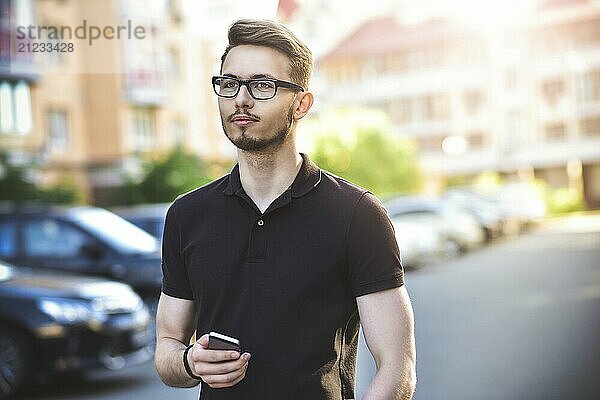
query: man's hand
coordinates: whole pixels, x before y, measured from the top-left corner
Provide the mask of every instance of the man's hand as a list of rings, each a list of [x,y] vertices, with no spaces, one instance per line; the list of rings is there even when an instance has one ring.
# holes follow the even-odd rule
[[[208,350],[208,334],[204,334],[189,351],[187,355],[189,364],[194,374],[201,377],[203,381],[212,388],[222,388],[234,386],[244,378],[248,367],[248,361],[251,357],[250,353],[244,353],[241,357],[239,352],[228,350]]]
[[[195,329],[195,306],[193,301],[172,297],[162,293],[159,302],[157,312],[157,341],[155,357],[155,363],[156,369],[162,381],[169,386],[178,387],[192,387],[199,384],[199,381],[190,377],[184,366],[182,357],[186,346],[190,341]],[[223,388],[233,386],[240,382],[245,376],[250,357],[250,353],[244,353],[241,357],[238,351],[208,350],[208,335],[203,335],[187,353],[187,360],[192,373],[200,378],[212,388]]]

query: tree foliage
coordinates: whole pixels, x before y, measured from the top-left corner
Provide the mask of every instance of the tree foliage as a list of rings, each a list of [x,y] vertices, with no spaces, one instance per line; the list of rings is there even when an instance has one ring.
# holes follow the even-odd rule
[[[185,152],[181,146],[177,146],[163,158],[150,160],[145,163],[143,170],[143,176],[139,182],[129,179],[126,189],[128,199],[127,203],[131,204],[168,202],[172,201],[179,195],[211,181],[208,166],[202,159],[192,154]]]
[[[79,203],[83,202],[83,192],[72,180],[67,177],[60,179],[59,182],[53,185],[41,187],[35,184],[34,176],[39,173],[39,168],[33,164],[27,164],[15,165],[9,162],[9,156],[5,153],[0,153],[0,201],[11,201],[15,202],[30,201],[48,202],[52,203],[69,204]]]
[[[418,191],[420,178],[415,144],[408,140],[395,137],[391,134],[389,123],[384,115],[378,112],[367,110],[347,109],[329,112],[324,116],[318,118],[310,123],[310,133],[313,137],[313,149],[310,157],[321,167],[381,196]]]

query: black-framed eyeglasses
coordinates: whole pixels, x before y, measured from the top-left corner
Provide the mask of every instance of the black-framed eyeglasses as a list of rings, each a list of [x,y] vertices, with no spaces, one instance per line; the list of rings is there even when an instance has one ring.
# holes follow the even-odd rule
[[[243,80],[227,76],[212,76],[212,82],[214,91],[218,96],[226,98],[232,98],[236,97],[242,85],[246,86],[251,97],[257,100],[268,100],[273,98],[277,93],[279,87],[301,92],[306,91],[302,86],[289,82],[276,79],[266,78],[262,78]]]

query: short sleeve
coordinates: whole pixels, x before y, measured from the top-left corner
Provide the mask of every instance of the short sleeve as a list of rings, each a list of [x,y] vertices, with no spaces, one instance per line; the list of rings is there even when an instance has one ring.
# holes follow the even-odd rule
[[[176,203],[173,203],[167,211],[162,243],[162,269],[163,275],[162,292],[170,296],[185,299],[193,299],[193,296],[189,281],[186,267],[181,252],[181,241],[180,228],[177,222],[176,211]]]
[[[355,206],[348,233],[347,252],[348,271],[353,293],[355,297],[404,285],[404,275],[401,263],[400,254],[392,224],[382,203],[371,193],[365,192]]]

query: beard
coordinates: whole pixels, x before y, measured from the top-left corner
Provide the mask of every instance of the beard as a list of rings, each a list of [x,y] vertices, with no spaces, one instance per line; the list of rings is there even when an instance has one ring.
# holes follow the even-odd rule
[[[278,148],[283,143],[290,133],[293,121],[293,106],[291,106],[288,111],[286,116],[277,123],[277,127],[273,136],[264,138],[249,136],[247,128],[243,127],[241,129],[241,135],[235,137],[227,130],[223,116],[221,115],[222,126],[225,133],[230,142],[240,150],[249,151],[249,152],[271,150]]]

